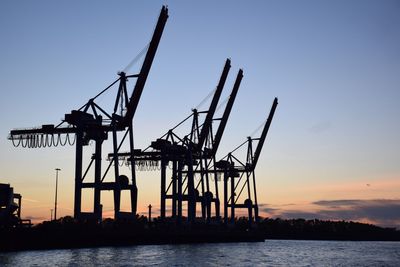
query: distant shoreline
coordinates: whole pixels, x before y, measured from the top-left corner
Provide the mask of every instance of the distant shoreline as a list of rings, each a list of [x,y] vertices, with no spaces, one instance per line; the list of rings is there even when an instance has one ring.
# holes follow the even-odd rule
[[[267,240],[288,240],[365,241],[400,241],[400,231],[393,228],[383,228],[373,225],[351,222],[339,221],[341,222],[330,221],[295,219],[297,220],[265,219],[249,230],[247,220],[240,218],[232,225],[197,223],[192,225],[186,224],[177,226],[174,222],[157,222],[150,224],[144,219],[133,222],[116,222],[108,219],[101,224],[87,223],[75,223],[72,218],[63,218],[54,222],[45,222],[30,228],[22,228],[0,229],[0,251],[40,250],[82,248],[112,246],[150,245],[167,244],[212,243],[251,242],[263,242]]]
[[[279,219],[266,219],[261,222],[259,227],[262,232],[264,232],[267,239],[281,239],[304,240],[326,240],[349,241],[400,241],[400,231],[395,228],[384,228],[370,224],[348,221],[329,221],[314,219],[315,220],[295,219],[285,220],[277,218]]]

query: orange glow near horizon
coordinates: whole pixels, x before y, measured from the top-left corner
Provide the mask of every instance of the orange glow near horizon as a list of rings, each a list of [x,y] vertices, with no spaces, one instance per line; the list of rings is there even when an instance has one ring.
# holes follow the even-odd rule
[[[391,199],[400,200],[396,193],[400,191],[400,183],[399,179],[393,178],[385,179],[374,179],[369,180],[369,184],[362,184],[357,182],[351,181],[347,183],[337,183],[328,185],[324,184],[315,184],[314,186],[290,188],[285,191],[274,192],[273,194],[269,193],[269,197],[263,197],[265,194],[259,194],[260,216],[265,217],[280,217],[282,213],[296,211],[310,213],[318,213],[322,208],[312,203],[321,200],[331,200],[352,199],[362,200]],[[46,192],[40,191],[39,195],[31,194],[27,197],[22,197],[22,218],[31,218],[33,223],[39,223],[45,220],[50,220],[51,209],[54,209],[54,203],[42,199],[51,199],[54,197]],[[137,214],[148,217],[148,205],[152,204],[152,218],[159,216],[159,193],[155,190],[152,192],[141,192],[139,187],[139,200]],[[58,206],[58,217],[69,216],[73,216],[73,208],[72,191],[68,191],[69,196],[61,195]],[[114,214],[113,210],[112,191],[107,191],[102,193],[103,213],[103,218],[113,218]],[[83,210],[88,211],[92,211],[92,200],[88,199],[82,202]],[[127,201],[121,203],[121,210],[129,210],[130,207]],[[358,220],[361,222],[372,223],[379,223],[378,221],[367,218]],[[268,212],[263,211],[262,207],[266,204],[274,210]],[[238,210],[237,216],[245,215],[244,211]],[[259,193],[266,190],[263,188],[259,188]]]

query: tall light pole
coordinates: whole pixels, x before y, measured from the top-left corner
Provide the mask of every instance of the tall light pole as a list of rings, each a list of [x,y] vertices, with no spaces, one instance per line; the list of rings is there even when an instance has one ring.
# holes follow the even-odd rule
[[[62,170],[59,168],[54,169],[56,170],[56,181],[55,196],[55,201],[54,216],[54,221],[56,221],[57,217],[57,197],[58,181],[58,172]]]
[[[152,206],[153,205],[149,204],[148,209],[149,209],[148,214],[149,212],[148,217],[148,222],[151,223],[151,210]]]

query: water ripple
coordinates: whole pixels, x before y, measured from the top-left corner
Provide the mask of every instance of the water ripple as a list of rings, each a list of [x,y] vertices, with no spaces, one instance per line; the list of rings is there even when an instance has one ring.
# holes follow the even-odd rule
[[[161,245],[156,245],[121,247],[113,247],[36,251],[0,253],[0,266],[66,266],[70,267],[77,266],[210,266],[345,266],[400,266],[400,242],[369,242],[315,241],[273,240],[268,240],[263,243],[241,243],[207,244]]]

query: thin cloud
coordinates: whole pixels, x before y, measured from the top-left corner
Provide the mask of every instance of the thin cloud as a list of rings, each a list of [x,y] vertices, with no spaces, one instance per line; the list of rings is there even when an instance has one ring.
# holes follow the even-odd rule
[[[31,199],[23,197],[22,200],[23,201],[25,201],[35,203],[39,203],[40,201],[33,199]]]
[[[344,199],[342,200],[321,200],[310,203],[320,207],[320,209],[316,211],[292,210],[285,210],[267,207],[261,209],[267,213],[272,213],[274,217],[291,218],[317,219],[330,220],[346,220],[368,222],[382,226],[395,227],[400,228],[400,199],[374,199],[370,200],[352,199]]]
[[[293,203],[286,203],[284,204],[275,204],[272,206],[277,207],[292,206],[297,205]],[[273,205],[270,204],[262,203],[257,205],[260,207],[269,207]]]
[[[265,207],[261,209],[260,208],[261,212],[270,213],[275,213],[281,209],[271,208]]]
[[[359,205],[363,202],[362,200],[352,199],[346,199],[342,200],[322,200],[314,202],[311,203],[313,204],[326,207],[334,208],[344,206],[350,206]]]
[[[291,219],[293,218],[312,219],[321,218],[321,214],[320,214],[317,212],[296,211],[285,211],[278,214],[280,215],[279,217]],[[324,219],[326,219],[325,217]]]
[[[332,128],[332,124],[331,121],[327,120],[325,121],[321,121],[317,123],[316,123],[309,128],[309,131],[313,133],[317,134],[328,131],[329,130]]]
[[[261,204],[258,204],[259,210],[262,213],[266,213],[271,216],[274,216],[276,212],[280,210],[279,208],[272,208],[270,204],[263,203],[259,203]]]

